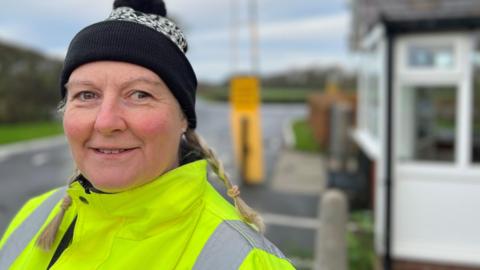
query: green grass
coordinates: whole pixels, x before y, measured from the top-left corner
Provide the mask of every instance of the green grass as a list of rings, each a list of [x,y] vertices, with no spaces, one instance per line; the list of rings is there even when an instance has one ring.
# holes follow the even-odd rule
[[[347,237],[348,261],[349,269],[356,270],[369,270],[374,269],[374,264],[375,258],[373,238],[373,214],[369,211],[358,211],[351,214],[349,221],[355,223],[359,230],[355,232],[348,232]]]
[[[320,145],[316,142],[314,137],[313,132],[306,119],[299,119],[294,121],[292,126],[293,130],[294,140],[295,144],[294,146],[296,150],[310,152],[318,152],[322,150]]]
[[[316,92],[311,89],[297,88],[266,88],[261,91],[261,97],[263,102],[282,103],[302,103],[306,101],[309,94]]]
[[[302,103],[306,101],[308,95],[317,91],[312,89],[304,88],[292,88],[270,87],[262,87],[260,94],[261,94],[261,101],[267,103]],[[229,89],[226,87],[214,87],[216,88],[205,89],[197,93],[204,98],[209,100],[220,101],[229,101]]]
[[[0,144],[5,144],[28,140],[62,134],[63,130],[61,123],[57,122],[39,122],[37,123],[32,123],[10,124],[0,124]]]

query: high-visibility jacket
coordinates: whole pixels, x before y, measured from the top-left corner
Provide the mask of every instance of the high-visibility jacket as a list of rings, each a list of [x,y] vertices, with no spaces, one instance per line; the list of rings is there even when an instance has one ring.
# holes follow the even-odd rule
[[[71,184],[67,191],[72,199],[72,204],[66,213],[51,251],[43,251],[34,244],[41,230],[36,235],[20,253],[10,269],[47,269],[64,234],[75,219],[75,225],[70,243],[50,269],[73,269],[77,270],[88,269],[205,269],[212,270],[235,269],[295,269],[276,247],[241,220],[234,207],[221,196],[207,181],[207,164],[204,159],[184,165],[166,173],[148,184],[131,190],[114,194],[104,194],[88,191],[77,181]],[[10,236],[30,214],[52,195],[54,190],[28,201],[12,221],[0,243],[0,247],[4,246]],[[42,226],[42,230],[61,208],[58,202]]]

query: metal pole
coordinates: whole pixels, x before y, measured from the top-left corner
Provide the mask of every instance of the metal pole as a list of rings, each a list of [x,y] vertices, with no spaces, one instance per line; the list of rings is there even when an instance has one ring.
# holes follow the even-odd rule
[[[384,262],[383,260],[384,270],[388,270],[392,269],[391,247],[392,245],[392,229],[393,209],[392,204],[393,200],[392,196],[393,182],[393,165],[394,159],[393,155],[394,117],[394,108],[393,95],[394,97],[393,80],[394,54],[395,38],[393,33],[389,33],[387,29],[387,73],[386,78],[387,82],[386,101],[386,130],[385,169],[386,167],[385,176],[385,186],[386,190],[385,195],[386,204],[385,211],[385,229],[384,233],[385,247]]]
[[[237,73],[238,69],[239,50],[238,47],[238,35],[239,29],[238,14],[238,10],[239,10],[237,0],[230,0],[230,13],[231,19],[230,24],[231,22],[230,28],[231,26],[230,33],[230,37],[231,59],[231,70],[232,74],[233,74]]]
[[[259,37],[257,21],[258,19],[258,9],[257,0],[250,0],[249,3],[249,19],[250,23],[251,43],[251,66],[252,72],[254,75],[258,75],[259,71],[259,48],[258,43]]]

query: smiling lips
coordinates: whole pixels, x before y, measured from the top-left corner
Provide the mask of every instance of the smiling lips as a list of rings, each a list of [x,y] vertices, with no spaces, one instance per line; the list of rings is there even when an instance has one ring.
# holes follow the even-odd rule
[[[96,152],[101,154],[105,154],[110,155],[119,154],[130,151],[136,149],[134,148],[91,148]]]

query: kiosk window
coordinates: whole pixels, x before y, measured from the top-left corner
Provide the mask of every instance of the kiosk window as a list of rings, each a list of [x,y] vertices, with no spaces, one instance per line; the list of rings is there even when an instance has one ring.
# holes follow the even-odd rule
[[[401,143],[399,146],[400,158],[404,160],[443,161],[454,161],[455,154],[456,106],[456,88],[444,86],[440,87],[433,87],[415,86],[404,88],[402,92],[401,125]]]
[[[454,64],[454,55],[452,46],[444,45],[445,46],[439,45],[438,46],[432,45],[410,45],[408,48],[408,63],[409,67],[416,68],[427,68],[446,69],[453,68]]]

